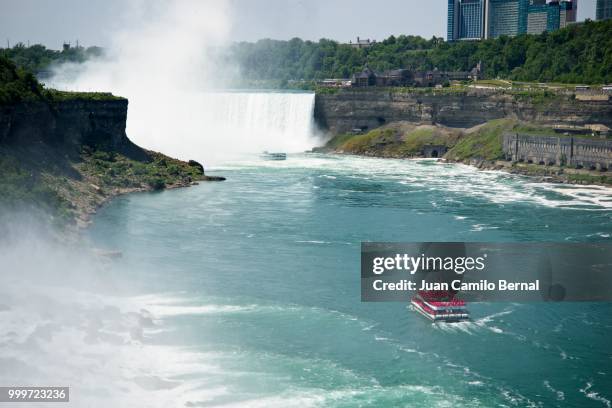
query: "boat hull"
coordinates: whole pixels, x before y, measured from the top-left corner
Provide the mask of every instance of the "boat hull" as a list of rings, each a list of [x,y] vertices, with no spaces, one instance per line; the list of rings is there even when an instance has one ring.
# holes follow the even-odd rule
[[[411,303],[412,308],[419,313],[428,319],[434,322],[458,322],[465,321],[470,319],[469,315],[466,311],[462,313],[451,313],[437,312],[433,313],[423,308],[421,304],[413,300]]]
[[[279,161],[280,160],[284,160],[288,159],[286,153],[263,153],[261,156],[262,159],[267,160]]]

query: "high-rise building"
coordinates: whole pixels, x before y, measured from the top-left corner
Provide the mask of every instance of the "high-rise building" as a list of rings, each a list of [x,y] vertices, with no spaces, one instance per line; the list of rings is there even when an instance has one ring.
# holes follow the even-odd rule
[[[577,21],[577,17],[578,1],[580,0],[573,0],[571,1],[564,2],[567,3],[571,6],[571,10],[567,10],[567,15],[566,22],[569,23],[574,23]]]
[[[559,1],[551,1],[548,5],[547,31],[553,31],[559,29],[560,25],[560,6]]]
[[[484,28],[485,6],[487,0],[448,0],[448,7],[447,34],[447,41],[464,40],[484,39]]]
[[[513,36],[527,32],[527,16],[528,0],[488,0],[488,4],[487,8],[488,14],[488,19],[486,33],[486,38],[496,38],[502,35]]]
[[[483,35],[483,16],[484,12],[483,8],[484,2],[481,0],[463,0],[460,4],[460,24],[459,35],[461,39],[481,39]]]
[[[528,7],[527,18],[527,34],[539,34],[547,30],[548,14],[548,7],[545,0],[531,0]]]
[[[527,12],[527,28],[526,32],[529,34],[539,34],[545,31],[552,31],[565,27],[569,24],[574,23],[576,18],[577,4],[576,0],[572,1],[564,0],[560,1],[554,0],[547,3],[546,0],[530,0]]]
[[[612,18],[612,0],[597,0],[596,7],[596,20],[602,20]]]
[[[456,14],[459,12],[456,9],[456,3],[459,3],[455,0],[448,0],[447,28],[447,41],[453,41],[458,39],[458,33],[456,29],[458,25],[456,18]]]
[[[545,31],[554,31],[576,21],[577,7],[577,0],[460,0],[448,0],[447,41],[471,39],[496,38],[503,35],[508,36],[514,36],[526,33],[531,34],[539,34]],[[612,0],[605,0],[607,2],[612,4]],[[602,5],[602,10],[606,9]]]
[[[575,22],[575,13],[573,13],[573,8],[574,4],[569,1],[561,1],[559,4],[559,28],[563,28],[570,24]]]

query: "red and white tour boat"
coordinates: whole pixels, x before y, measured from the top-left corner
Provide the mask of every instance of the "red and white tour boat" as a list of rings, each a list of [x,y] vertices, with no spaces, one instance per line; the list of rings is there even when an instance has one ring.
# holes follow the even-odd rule
[[[429,319],[435,322],[441,321],[444,322],[456,322],[468,320],[470,318],[468,310],[466,308],[466,302],[462,300],[455,298],[455,294],[447,291],[418,291],[416,296],[411,301],[412,308]]]

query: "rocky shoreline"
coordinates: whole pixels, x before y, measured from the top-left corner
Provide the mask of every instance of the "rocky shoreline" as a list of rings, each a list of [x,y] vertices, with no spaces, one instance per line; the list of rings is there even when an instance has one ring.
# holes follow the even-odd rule
[[[25,210],[34,214],[41,223],[66,232],[77,232],[90,225],[92,217],[98,209],[116,197],[125,194],[187,187],[210,181],[224,181],[225,177],[205,175],[201,164],[194,161],[186,162],[169,157],[157,152],[141,150],[146,159],[134,159],[121,152],[102,150],[93,150],[85,147],[79,156],[67,158],[63,149],[41,144],[26,146],[12,146],[0,145],[0,168],[2,175],[0,179],[0,209],[2,213],[8,214],[21,212]]]
[[[546,135],[552,130],[512,119],[497,119],[469,129],[450,128],[439,125],[425,125],[402,121],[388,124],[366,133],[352,133],[336,134],[323,146],[315,148],[312,152],[358,155],[368,157],[407,159],[429,157],[425,154],[435,148],[440,160],[450,163],[460,163],[473,166],[482,170],[495,170],[532,177],[537,181],[568,184],[612,186],[612,174],[606,171],[579,169],[558,166],[506,161],[502,150],[502,135],[508,131],[523,131]]]
[[[97,175],[87,170],[87,159],[81,164],[75,166],[82,176],[81,187],[79,194],[65,197],[70,203],[74,210],[77,229],[84,228],[90,225],[92,216],[95,215],[96,211],[114,198],[125,194],[155,191],[189,187],[197,185],[201,182],[216,181],[224,181],[225,177],[217,176],[209,176],[205,175],[203,166],[197,162],[192,160],[185,162],[171,158],[156,152],[146,151],[150,156],[156,159],[147,164],[154,166],[161,160],[168,162],[183,169],[184,174],[177,174],[178,177],[160,179],[153,182],[145,178],[135,181],[133,185],[124,187],[113,185],[113,183],[106,183]],[[117,174],[117,180],[126,175]],[[193,169],[197,172],[187,172]]]
[[[612,186],[612,175],[605,173],[590,170],[566,168],[558,166],[549,166],[521,163],[513,163],[509,161],[495,160],[497,161],[488,161],[475,159],[467,160],[456,160],[440,159],[448,163],[457,163],[469,165],[477,168],[480,170],[486,170],[503,171],[508,173],[532,177],[535,181],[560,184],[587,185]]]
[[[60,230],[79,230],[89,225],[96,210],[114,197],[128,193],[187,187],[202,181],[223,181],[223,177],[205,175],[203,164],[193,161],[185,162],[136,146],[125,133],[128,105],[126,99],[107,94],[64,93],[60,100],[40,98],[35,101],[22,101],[0,104],[0,215],[23,212],[35,214],[41,223]]]
[[[438,159],[438,161],[445,163],[452,163],[468,165],[484,171],[502,171],[511,174],[520,175],[530,177],[539,182],[576,185],[592,185],[608,187],[612,187],[612,176],[601,172],[578,169],[569,169],[556,166],[543,166],[530,164],[516,163],[498,160],[494,161],[488,161],[476,159],[466,160],[453,160],[442,158]],[[366,152],[362,154],[358,154],[347,152],[315,148],[311,152],[344,155],[356,155],[364,157],[388,159],[399,159],[408,160],[423,159],[423,157],[417,156],[378,155],[373,152]]]

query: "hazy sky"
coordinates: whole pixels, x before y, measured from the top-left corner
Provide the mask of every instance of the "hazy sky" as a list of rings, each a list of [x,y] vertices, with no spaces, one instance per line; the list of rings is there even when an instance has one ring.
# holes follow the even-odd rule
[[[347,41],[359,36],[363,38],[383,39],[391,34],[412,34],[426,37],[437,36],[446,37],[446,0],[390,0],[382,1],[360,0],[228,0],[231,5],[231,40],[254,40],[262,38],[288,39],[296,36],[306,39],[332,38],[341,41]],[[13,44],[19,41],[44,44],[51,48],[60,48],[62,42],[79,40],[82,45],[109,45],[111,32],[125,22],[125,0],[0,0],[0,40],[5,47],[7,39]],[[595,0],[579,0],[579,20],[594,18]],[[145,0],[132,0],[140,3]]]

